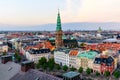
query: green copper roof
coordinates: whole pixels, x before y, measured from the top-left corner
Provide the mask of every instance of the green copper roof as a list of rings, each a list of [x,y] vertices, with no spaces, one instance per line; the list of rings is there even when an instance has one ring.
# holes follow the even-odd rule
[[[62,35],[62,39],[66,39],[68,38],[64,35]]]
[[[57,38],[53,37],[50,37],[49,40],[55,40]],[[66,39],[68,38],[64,35],[63,34],[62,39]]]
[[[63,76],[69,78],[73,78],[79,75],[81,73],[71,71],[70,72],[64,73]]]
[[[67,39],[67,36],[63,35],[62,34],[62,38],[63,40]],[[70,36],[71,40],[76,39],[76,37],[74,36]],[[55,40],[55,37],[50,37],[49,40]]]
[[[51,37],[51,38],[48,39],[50,40],[55,40],[55,37]]]
[[[57,22],[56,32],[57,31],[58,31],[62,30],[61,25],[61,23],[60,14],[58,10]]]
[[[99,54],[95,51],[89,51],[85,52],[79,53],[77,57],[79,58],[84,57],[90,59],[94,59],[95,56]]]

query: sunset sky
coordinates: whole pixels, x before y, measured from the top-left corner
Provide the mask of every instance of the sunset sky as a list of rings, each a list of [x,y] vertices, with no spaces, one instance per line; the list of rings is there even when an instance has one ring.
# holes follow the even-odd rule
[[[0,23],[5,24],[25,25],[34,25],[43,24],[52,23],[56,23],[57,11],[59,7],[61,15],[62,22],[66,23],[67,22],[120,22],[120,0],[0,0]]]

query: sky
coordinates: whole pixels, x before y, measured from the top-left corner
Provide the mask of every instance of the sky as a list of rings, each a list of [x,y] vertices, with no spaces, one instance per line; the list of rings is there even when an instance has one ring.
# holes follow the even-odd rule
[[[60,9],[61,17],[61,19],[63,23],[74,22],[120,22],[120,0],[0,0],[0,23],[2,24],[6,24],[23,25],[37,25],[41,24],[56,23],[57,14],[58,8]]]

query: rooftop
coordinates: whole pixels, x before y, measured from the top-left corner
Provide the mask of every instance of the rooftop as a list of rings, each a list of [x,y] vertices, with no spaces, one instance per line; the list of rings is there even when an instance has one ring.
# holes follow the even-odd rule
[[[120,50],[120,44],[118,43],[102,43],[98,44],[93,46],[94,45],[88,45],[86,46],[86,50],[92,50],[90,49],[95,50],[99,50],[101,52],[109,49],[114,50]]]
[[[31,49],[27,52],[30,52],[30,54],[36,54],[49,53],[50,51],[50,49],[37,49],[39,50],[33,49]]]
[[[60,48],[55,51],[64,52],[67,54],[69,54],[70,50],[71,49],[64,48]]]
[[[113,61],[115,60],[110,56],[106,56],[108,57],[96,57],[94,61],[94,64],[100,64],[104,63],[108,66],[111,66]]]
[[[20,71],[20,65],[13,62],[7,62],[6,64],[2,64],[0,60],[0,80],[8,80]]]
[[[20,64],[26,64],[33,63],[33,61],[25,61]]]
[[[11,80],[63,80],[60,78],[56,77],[52,75],[47,74],[36,70],[34,69],[33,69],[29,70],[29,71],[25,73],[21,72],[17,73],[15,76],[10,79]]]
[[[71,50],[69,54],[71,56],[77,56],[77,55],[79,51],[77,50]]]
[[[63,76],[68,78],[72,78],[77,76],[81,73],[71,71],[70,72],[64,73]]]
[[[13,57],[10,55],[5,55],[0,57],[4,58],[7,57]]]
[[[89,59],[94,59],[97,54],[98,56],[98,52],[94,51],[88,51],[80,53],[79,53],[77,57],[82,58],[80,57],[85,57]]]

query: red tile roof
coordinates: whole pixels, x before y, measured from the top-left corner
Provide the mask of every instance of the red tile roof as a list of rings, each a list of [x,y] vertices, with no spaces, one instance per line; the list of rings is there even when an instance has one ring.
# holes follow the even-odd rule
[[[120,44],[118,43],[101,43],[103,44],[92,45],[88,45],[86,46],[86,50],[91,50],[89,49],[96,50],[103,51],[107,49],[118,50],[120,50]]]
[[[28,46],[24,49],[27,50],[34,48],[38,49],[46,47],[44,48],[47,48],[51,50],[51,51],[55,49],[55,47],[51,45],[51,43],[47,41],[45,41],[45,42],[37,44],[38,45],[32,46]]]
[[[78,50],[71,50],[69,55],[72,56],[76,56],[78,54]]]

